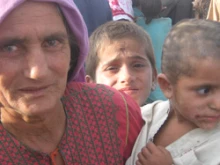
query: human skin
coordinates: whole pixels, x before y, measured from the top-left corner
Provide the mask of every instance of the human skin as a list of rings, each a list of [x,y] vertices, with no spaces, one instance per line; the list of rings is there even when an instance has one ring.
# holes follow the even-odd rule
[[[154,82],[156,74],[153,70],[150,62],[146,54],[145,46],[141,44],[136,40],[131,38],[123,38],[115,41],[111,41],[107,40],[103,42],[98,52],[99,63],[96,69],[96,75],[95,82],[98,83],[105,84],[124,92],[132,97],[140,106],[144,104],[149,95],[152,88],[153,80]]]
[[[55,6],[50,10],[46,11],[36,7],[33,11],[39,10],[33,14],[32,10],[27,5],[31,3],[26,3],[11,13],[4,22],[0,25],[0,42],[1,46],[0,55],[0,90],[1,94],[0,101],[3,107],[9,107],[18,113],[24,115],[37,115],[46,110],[53,109],[62,95],[66,85],[67,73],[69,68],[70,56],[70,50],[68,42],[66,29],[58,12],[55,12]],[[51,7],[49,4],[45,4]]]
[[[18,139],[31,148],[42,152],[49,153],[55,149],[64,132],[65,124],[65,114],[60,100],[66,87],[67,77],[70,61],[70,48],[66,29],[60,14],[55,5],[51,3],[33,2],[25,2],[9,14],[0,26],[0,92],[1,114],[1,121],[4,127]],[[42,140],[50,138],[50,142]]]
[[[160,146],[156,146],[154,143],[150,142],[144,147],[143,147],[141,151],[138,155],[138,160],[136,161],[136,165],[162,165],[160,164],[167,165],[172,165],[172,158],[170,153],[165,148]]]
[[[220,76],[217,71],[220,69],[219,63],[220,61],[217,54],[220,50],[211,50],[214,48],[209,48],[208,49],[206,45],[206,51],[209,52],[209,56],[200,58],[190,57],[190,66],[192,66],[191,72],[190,76],[186,75],[181,75],[175,84],[171,83],[167,77],[164,73],[158,74],[158,82],[167,98],[169,98],[170,104],[170,110],[169,117],[154,137],[154,143],[150,142],[144,147],[138,155],[138,160],[135,165],[154,165],[163,163],[164,164],[172,164],[172,159],[169,152],[164,148],[175,141],[187,133],[194,129],[199,128],[209,130],[213,129],[219,124],[220,120]]]
[[[206,49],[210,56],[203,59],[197,58],[194,57],[190,58],[190,64],[192,67],[190,76],[186,75],[181,75],[175,84],[169,82],[169,80],[164,73],[158,74],[158,81],[164,92],[167,98],[169,98],[171,112],[169,113],[169,117],[154,137],[154,143],[150,142],[144,147],[138,155],[138,160],[135,165],[150,165],[150,164],[154,165],[163,163],[164,164],[172,164],[172,159],[169,152],[164,148],[175,141],[187,133],[194,129],[199,128],[209,130],[213,129],[219,124],[220,120],[220,76],[217,71],[220,69],[219,62],[220,62],[219,58],[212,54],[214,52],[214,54],[220,52],[216,50],[214,51],[207,48]]]
[[[174,85],[171,84],[169,90],[165,90],[165,95],[169,98],[171,105],[171,109],[175,114],[179,122],[183,122],[187,123],[193,127],[198,127],[204,129],[213,129],[219,123],[220,119],[220,76],[217,71],[220,69],[219,62],[219,58],[212,58],[216,56],[210,53],[210,57],[207,57],[203,59],[191,58],[190,61],[190,65],[194,68],[191,76],[182,75],[177,81],[178,82]],[[217,53],[220,51],[214,51],[207,49],[208,52]],[[161,78],[161,75],[158,75],[159,79]],[[159,84],[162,81],[158,80]]]

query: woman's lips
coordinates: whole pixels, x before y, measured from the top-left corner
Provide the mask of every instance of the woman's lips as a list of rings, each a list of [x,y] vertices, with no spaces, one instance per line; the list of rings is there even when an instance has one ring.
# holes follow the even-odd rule
[[[37,97],[44,95],[47,91],[49,87],[49,85],[44,85],[46,86],[34,87],[25,87],[20,89],[19,91],[24,94],[27,95],[31,95]]]

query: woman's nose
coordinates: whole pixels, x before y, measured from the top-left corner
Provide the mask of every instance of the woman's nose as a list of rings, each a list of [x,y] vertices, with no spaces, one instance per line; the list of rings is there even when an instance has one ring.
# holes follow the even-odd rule
[[[40,49],[35,49],[28,52],[26,56],[26,61],[27,59],[26,66],[24,72],[25,76],[31,79],[39,79],[44,78],[47,74],[49,69],[48,65],[48,61],[45,52],[44,52],[39,48]]]

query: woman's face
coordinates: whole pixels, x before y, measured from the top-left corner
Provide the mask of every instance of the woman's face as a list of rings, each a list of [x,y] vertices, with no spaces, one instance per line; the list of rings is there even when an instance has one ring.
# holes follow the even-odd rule
[[[109,42],[107,41],[103,42],[101,47],[98,53],[99,61],[96,71],[96,80],[95,78],[96,83],[106,84],[119,90],[124,92],[132,97],[140,106],[144,104],[148,97],[150,93],[153,81],[154,81],[156,74],[152,67],[148,57],[145,50],[146,46],[138,42],[137,40],[128,38],[123,38],[116,41]]]
[[[67,75],[69,69],[70,57],[70,48],[66,29],[56,6],[52,3],[32,2],[25,2],[9,14],[0,26],[0,102],[4,108],[14,109],[12,112],[16,112],[25,116],[31,116],[44,114],[51,110],[55,110],[66,87]]]

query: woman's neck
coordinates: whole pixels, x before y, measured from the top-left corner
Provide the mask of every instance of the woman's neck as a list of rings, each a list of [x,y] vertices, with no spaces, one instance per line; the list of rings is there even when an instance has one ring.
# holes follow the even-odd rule
[[[14,111],[10,109],[7,109],[1,108],[1,120],[2,124],[6,130],[12,134],[15,138],[27,146],[35,150],[40,151],[45,153],[49,153],[55,150],[57,147],[65,131],[66,123],[66,119],[65,112],[62,106],[62,104],[59,104],[59,105],[55,110],[50,113],[48,113],[43,116],[25,116],[18,114]]]

